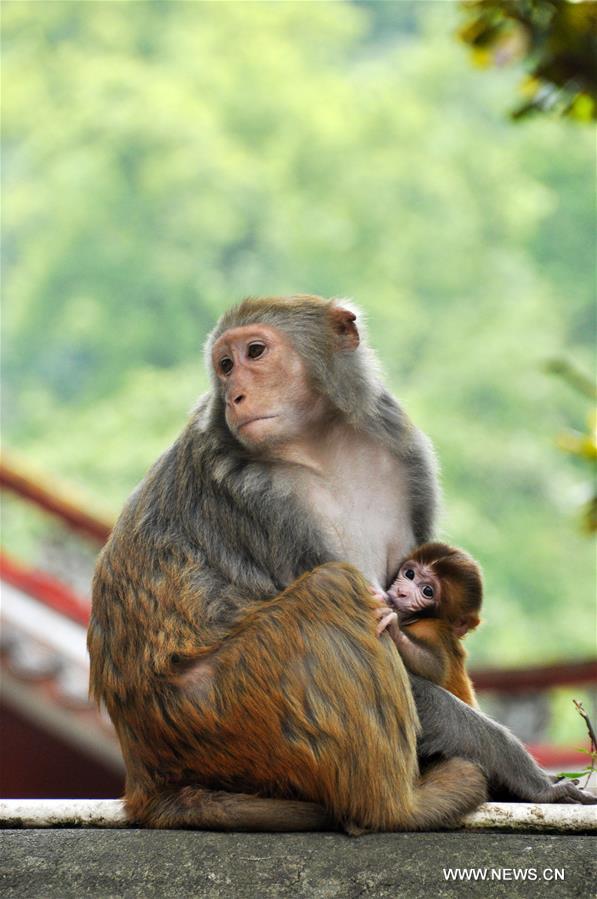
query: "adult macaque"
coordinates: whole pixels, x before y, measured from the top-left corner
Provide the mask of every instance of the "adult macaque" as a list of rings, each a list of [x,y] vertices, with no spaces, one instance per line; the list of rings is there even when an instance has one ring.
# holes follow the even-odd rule
[[[382,605],[374,615],[379,620],[378,633],[388,630],[408,670],[440,685],[469,705],[477,707],[474,690],[465,666],[466,654],[461,641],[468,631],[478,626],[483,591],[481,572],[475,561],[465,552],[442,543],[427,543],[415,550],[401,565],[396,578],[388,590],[388,606]]]
[[[583,794],[567,783],[554,786],[509,733],[428,681],[412,678],[418,714],[403,663],[390,638],[377,639],[369,581],[381,589],[390,583],[407,551],[430,537],[436,503],[436,476],[429,444],[381,384],[353,311],[333,301],[299,296],[246,301],[222,317],[206,346],[215,382],[175,444],[161,457],[128,502],[97,565],[89,636],[92,693],[105,703],[118,732],[126,765],[126,807],[129,818],[156,827],[286,830],[342,826],[351,831],[421,829],[452,825],[485,798],[487,777],[502,782],[522,799],[548,801],[582,800]],[[416,749],[424,756],[445,757],[420,777]]]

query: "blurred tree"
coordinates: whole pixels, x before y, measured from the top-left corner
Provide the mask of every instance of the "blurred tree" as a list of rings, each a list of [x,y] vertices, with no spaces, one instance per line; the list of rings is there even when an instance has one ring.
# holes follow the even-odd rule
[[[471,46],[474,62],[481,66],[495,65],[500,66],[523,61],[528,72],[521,85],[521,90],[526,100],[511,113],[515,119],[539,112],[563,115],[579,121],[597,120],[597,3],[586,0],[472,0],[464,0],[461,6],[467,23],[459,30],[460,37]]]
[[[583,431],[566,429],[559,435],[558,444],[562,450],[576,457],[590,473],[589,498],[585,503],[583,510],[583,526],[588,533],[597,533],[597,489],[596,476],[597,454],[597,388],[594,381],[565,359],[555,359],[548,362],[547,371],[560,377],[576,391],[591,401],[591,407],[586,419],[586,426]]]

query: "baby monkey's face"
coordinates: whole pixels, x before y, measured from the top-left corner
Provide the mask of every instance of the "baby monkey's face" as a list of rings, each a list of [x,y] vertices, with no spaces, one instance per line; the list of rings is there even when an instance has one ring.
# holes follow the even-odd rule
[[[419,562],[409,559],[402,564],[397,576],[388,591],[390,599],[395,608],[402,612],[415,613],[438,606],[441,596],[441,584],[432,567],[423,565]]]

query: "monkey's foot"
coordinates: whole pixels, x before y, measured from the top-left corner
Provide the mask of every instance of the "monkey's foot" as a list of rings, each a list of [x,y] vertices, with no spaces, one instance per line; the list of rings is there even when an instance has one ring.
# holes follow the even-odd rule
[[[576,804],[593,805],[597,804],[597,795],[579,787],[569,781],[564,781],[553,784],[545,797],[541,797],[538,801],[541,802],[559,804]]]

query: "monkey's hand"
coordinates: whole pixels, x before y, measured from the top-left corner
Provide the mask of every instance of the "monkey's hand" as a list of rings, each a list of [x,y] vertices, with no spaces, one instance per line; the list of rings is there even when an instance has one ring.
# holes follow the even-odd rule
[[[397,613],[385,604],[385,601],[381,601],[379,607],[375,609],[373,613],[377,622],[376,631],[378,637],[386,630],[395,644],[398,644],[401,634],[399,626],[398,617]]]

